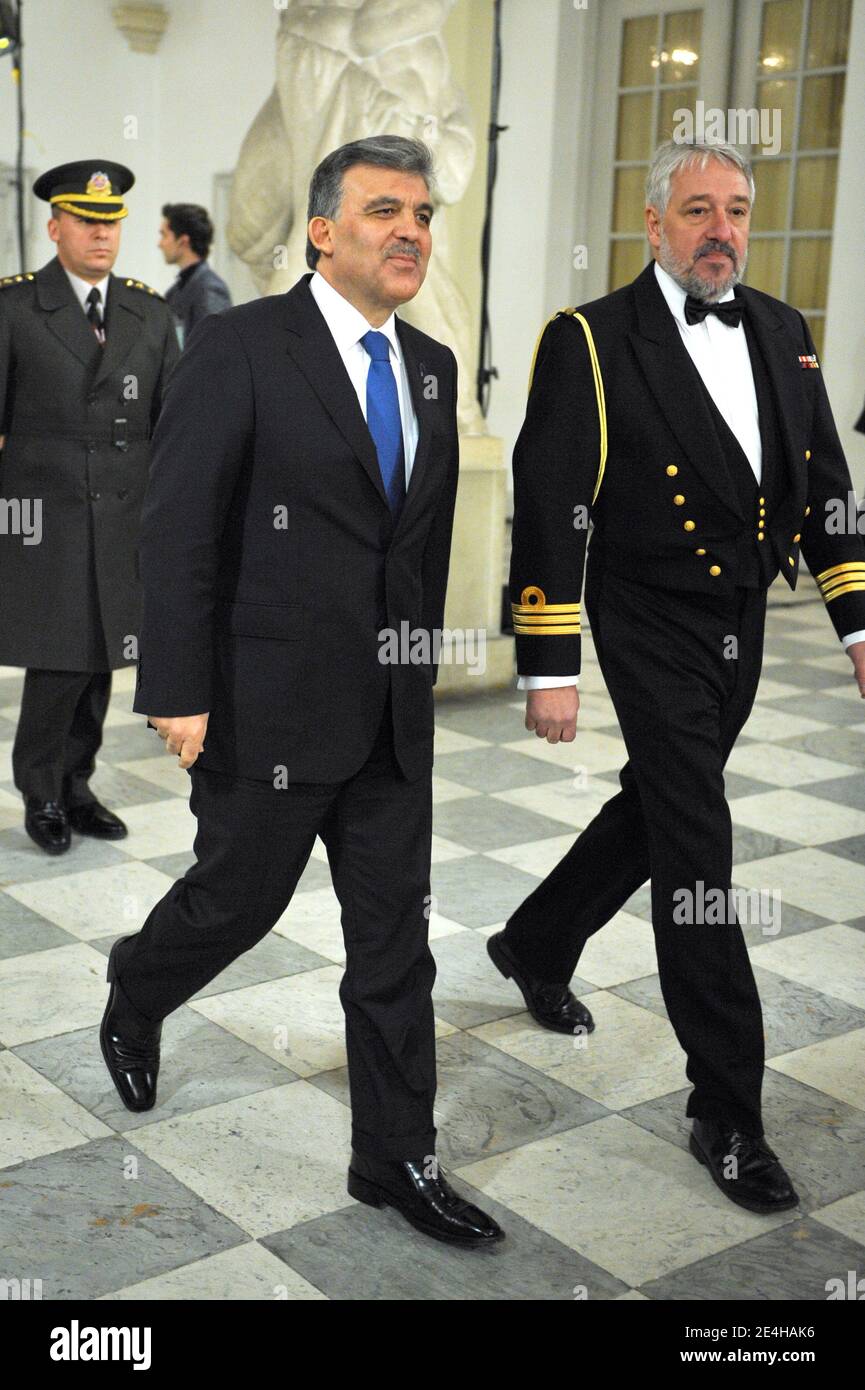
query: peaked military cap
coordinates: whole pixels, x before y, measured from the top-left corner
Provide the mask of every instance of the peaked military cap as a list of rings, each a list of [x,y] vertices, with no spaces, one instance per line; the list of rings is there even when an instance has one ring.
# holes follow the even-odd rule
[[[129,215],[122,196],[135,182],[134,174],[125,166],[109,160],[88,160],[73,162],[58,166],[42,174],[33,184],[33,193],[53,206],[78,216],[99,220],[118,220]]]

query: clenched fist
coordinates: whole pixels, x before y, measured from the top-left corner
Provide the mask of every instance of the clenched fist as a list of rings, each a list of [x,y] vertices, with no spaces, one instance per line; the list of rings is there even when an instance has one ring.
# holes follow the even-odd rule
[[[167,751],[178,756],[181,767],[188,768],[195,762],[204,745],[204,739],[210,712],[199,715],[167,718],[148,716],[150,723],[165,742]]]

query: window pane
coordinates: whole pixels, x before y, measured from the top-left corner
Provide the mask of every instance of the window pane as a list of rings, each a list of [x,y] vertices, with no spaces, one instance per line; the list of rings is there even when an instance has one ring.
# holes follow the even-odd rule
[[[833,224],[837,171],[837,157],[822,157],[804,158],[798,161],[794,201],[793,229],[800,230],[832,229]]]
[[[615,241],[611,243],[608,293],[634,280],[648,262],[650,254],[646,241],[642,239],[624,241]]]
[[[660,70],[661,82],[666,83],[695,82],[699,74],[699,54],[701,38],[702,13],[699,9],[666,14],[665,18]]]
[[[647,166],[642,166],[637,168],[617,169],[615,176],[613,222],[612,231],[635,232],[642,231],[645,226],[644,210],[645,204],[645,182]]]
[[[780,237],[752,240],[749,244],[749,252],[746,273],[746,284],[781,299],[784,252],[784,240]]]
[[[850,0],[812,0],[806,59],[806,66],[810,68],[843,65],[847,62],[848,43],[850,22]]]
[[[755,162],[753,166],[756,192],[752,221],[752,231],[784,230],[787,225],[787,215],[790,167],[790,159],[769,159]]]
[[[805,308],[825,308],[827,298],[829,267],[831,252],[831,238],[796,238],[791,242],[788,298],[795,306]]]
[[[652,61],[656,54],[656,48],[658,28],[658,16],[646,17],[626,20],[623,26],[623,40],[619,86],[624,87],[651,85],[655,80],[655,68]]]
[[[651,146],[652,92],[621,95],[619,99],[616,160],[644,160],[650,157],[652,150]]]
[[[803,0],[773,0],[763,5],[763,22],[759,58],[760,69],[764,72],[779,71],[798,67],[803,5]]]
[[[674,115],[677,110],[686,109],[694,113],[698,90],[696,86],[684,86],[660,91],[657,136],[658,143],[672,137],[673,130],[678,124]]]
[[[832,76],[808,77],[803,80],[803,93],[799,145],[800,149],[838,148],[840,144],[840,133],[845,81],[844,73]]]
[[[780,151],[787,152],[792,150],[795,131],[795,110],[797,83],[795,79],[781,81],[773,80],[757,82],[757,105],[760,109],[777,110],[781,112],[780,116],[774,119],[780,122]]]

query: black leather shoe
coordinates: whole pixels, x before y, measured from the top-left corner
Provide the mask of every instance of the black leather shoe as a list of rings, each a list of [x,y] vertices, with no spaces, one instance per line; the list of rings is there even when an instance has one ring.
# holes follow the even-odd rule
[[[785,1211],[799,1205],[799,1198],[786,1172],[764,1138],[743,1132],[727,1124],[719,1124],[695,1118],[689,1142],[690,1151],[701,1164],[707,1167],[715,1184],[732,1202],[750,1211],[763,1214]],[[735,1172],[736,1176],[725,1176],[725,1172]]]
[[[512,978],[522,993],[527,1009],[538,1023],[547,1029],[572,1034],[580,1027],[590,1034],[596,1026],[589,1010],[577,1000],[567,983],[549,983],[531,976],[517,960],[503,940],[504,933],[499,931],[487,939],[487,951],[496,967],[506,979]]]
[[[435,1177],[424,1177],[424,1165],[411,1161],[392,1161],[372,1158],[352,1151],[347,1188],[353,1198],[373,1207],[392,1206],[418,1231],[444,1242],[465,1246],[490,1245],[504,1237],[504,1232],[493,1219],[458,1195],[446,1180],[440,1167]]]
[[[27,797],[25,804],[25,829],[29,835],[40,848],[50,855],[59,855],[69,849],[71,840],[69,819],[63,806],[57,801],[43,801],[33,797]]]
[[[119,941],[112,946],[108,959],[107,978],[112,984],[100,1031],[100,1045],[106,1065],[122,1101],[128,1109],[138,1112],[151,1109],[155,1102],[160,1055],[161,1023],[154,1024],[144,1018],[126,997],[117,979],[114,957]]]
[[[105,839],[116,840],[127,836],[128,829],[122,820],[95,800],[76,806],[70,807],[68,813],[70,824],[78,833]]]

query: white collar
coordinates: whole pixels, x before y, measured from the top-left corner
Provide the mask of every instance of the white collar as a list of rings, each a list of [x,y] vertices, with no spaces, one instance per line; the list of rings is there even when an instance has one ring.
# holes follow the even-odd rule
[[[309,288],[329,327],[339,351],[343,354],[355,346],[365,334],[373,328],[360,311],[325,279],[319,272],[315,270],[309,282]],[[398,362],[402,363],[402,354],[397,333],[395,312],[392,312],[386,321],[375,330],[386,336]]]
[[[100,291],[102,308],[106,307],[108,285],[110,278],[110,273],[94,284],[86,280],[64,267],[63,268],[79,301],[86,310],[88,294],[93,287]]]
[[[686,322],[684,309],[687,293],[661,266],[656,259],[655,264],[655,271],[656,279],[673,316],[682,324],[691,327]],[[734,297],[735,288],[731,288],[716,302],[725,302]]]

